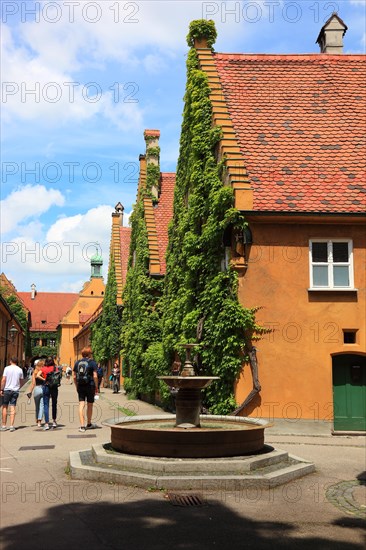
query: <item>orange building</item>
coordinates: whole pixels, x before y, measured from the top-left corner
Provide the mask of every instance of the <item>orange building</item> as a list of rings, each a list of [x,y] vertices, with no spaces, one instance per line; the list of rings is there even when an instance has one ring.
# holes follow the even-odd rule
[[[364,55],[342,54],[344,35],[348,27],[334,14],[321,29],[318,39],[321,54],[281,55],[226,54],[213,52],[203,35],[195,44],[201,70],[205,72],[211,89],[212,125],[222,128],[222,138],[217,148],[217,162],[223,163],[222,182],[234,190],[235,207],[244,214],[249,226],[242,234],[233,232],[226,235],[224,263],[237,270],[239,278],[239,299],[244,307],[260,307],[257,317],[258,323],[270,330],[256,345],[260,381],[255,384],[249,366],[245,365],[235,385],[235,394],[241,414],[273,418],[333,420],[335,432],[366,432],[366,289],[365,138],[365,59]],[[161,177],[167,184],[165,216],[159,218],[158,210],[163,203],[161,194],[157,206],[151,197],[143,197],[149,245],[150,275],[164,275],[168,222],[172,214],[174,173]],[[145,183],[148,154],[140,157],[139,190]],[[146,147],[157,145],[159,131],[145,131]]]
[[[101,271],[102,267],[103,261],[100,255],[97,252],[91,259],[91,276],[89,281],[84,284],[83,288],[79,293],[71,308],[67,312],[60,321],[59,325],[61,333],[59,348],[59,356],[60,364],[64,366],[68,365],[73,366],[74,362],[81,356],[81,351],[80,342],[73,339],[79,332],[92,315],[96,312],[102,303],[104,298],[105,287]]]
[[[105,287],[101,271],[103,262],[102,257],[96,254],[91,259],[91,279],[85,283],[80,293],[38,292],[34,283],[30,292],[21,292],[17,293],[30,313],[31,320],[30,329],[30,335],[33,353],[37,349],[42,356],[42,348],[46,349],[47,353],[54,351],[52,355],[56,356],[58,363],[63,366],[72,365],[79,356],[79,350],[74,345],[74,337],[99,307],[103,301]],[[33,354],[33,358],[39,357],[39,353]]]
[[[73,305],[78,296],[76,293],[40,292],[36,291],[36,285],[32,284],[31,292],[17,292],[30,313],[30,335],[32,354],[32,358],[36,358],[45,353],[54,355],[59,357],[58,344],[58,327],[61,319]]]
[[[218,148],[218,161],[225,160],[224,183],[233,187],[235,194],[235,206],[245,214],[250,229],[240,236],[242,248],[227,242],[227,257],[239,274],[239,298],[244,307],[264,307],[257,315],[259,323],[273,330],[257,343],[260,389],[244,409],[242,413],[274,418],[334,420],[334,430],[339,431],[366,431],[366,308],[365,285],[366,245],[365,184],[366,76],[364,55],[342,55],[342,39],[348,27],[334,14],[326,23],[319,34],[320,54],[288,55],[214,54],[204,40],[195,45],[201,68],[207,75],[211,90],[213,124],[222,126],[223,136]],[[241,404],[253,388],[250,368],[245,366],[236,386],[236,400]],[[331,49],[335,42],[338,50]]]

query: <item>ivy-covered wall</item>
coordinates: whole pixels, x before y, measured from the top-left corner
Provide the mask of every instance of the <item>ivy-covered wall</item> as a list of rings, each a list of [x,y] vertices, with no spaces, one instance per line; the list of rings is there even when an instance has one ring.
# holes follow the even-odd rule
[[[25,355],[27,358],[31,356],[32,353],[31,348],[31,343],[28,324],[28,318],[27,313],[17,296],[7,287],[3,286],[0,286],[0,293],[7,303],[10,309],[23,329],[25,338],[24,347]]]
[[[130,371],[129,389],[143,393],[160,388],[155,376],[169,373],[177,352],[182,357],[180,343],[200,343],[196,367],[200,374],[220,376],[220,380],[206,389],[205,404],[214,414],[228,414],[236,408],[233,390],[244,361],[248,361],[253,340],[265,331],[255,323],[255,310],[244,309],[238,302],[238,274],[224,263],[224,234],[228,231],[243,231],[246,226],[245,219],[234,206],[233,190],[222,183],[222,164],[216,160],[215,149],[222,136],[220,127],[212,127],[212,108],[209,96],[210,90],[206,74],[200,68],[196,51],[193,47],[189,51],[187,63],[187,84],[175,188],[173,220],[170,225],[165,282],[154,279],[148,275],[149,252],[142,200],[138,202],[131,217],[132,228],[130,262],[125,290],[123,296],[124,306],[122,334],[123,353]],[[187,43],[192,46],[195,38],[207,37],[211,46],[216,36],[213,22],[200,20],[191,24]]]
[[[155,377],[165,371],[165,364],[162,356],[161,327],[161,298],[163,287],[163,279],[149,276],[149,259],[148,236],[144,215],[143,198],[144,194],[150,196],[151,185],[155,182],[150,182],[149,188],[141,191],[141,196],[130,218],[131,228],[131,235],[130,252],[127,276],[123,296],[122,332],[121,336],[122,353],[124,360],[124,372],[128,374],[128,378],[125,382],[125,389],[134,394],[150,394],[158,390],[164,391]]]
[[[164,307],[163,339],[165,351],[179,350],[179,341],[200,343],[197,367],[206,375],[220,376],[220,380],[212,384],[206,391],[205,402],[210,411],[215,414],[226,414],[233,411],[236,407],[233,391],[235,382],[247,354],[246,345],[263,330],[255,324],[255,310],[244,309],[238,302],[238,275],[231,267],[224,264],[224,233],[228,230],[244,229],[246,225],[245,219],[234,207],[234,196],[232,188],[223,185],[221,177],[222,164],[218,162],[215,153],[216,146],[222,136],[220,127],[212,127],[212,109],[209,96],[210,90],[206,74],[200,69],[196,49],[190,48],[187,64],[187,82],[184,113],[176,180],[173,221],[170,228]],[[205,30],[204,21],[192,22],[188,42],[192,44],[192,37]],[[212,22],[207,22],[207,35],[212,34]]]
[[[108,278],[103,303],[103,310],[101,315],[91,328],[91,345],[93,352],[94,359],[98,362],[106,363],[110,360],[114,360],[118,356],[120,349],[120,341],[121,321],[117,304],[117,286],[114,257],[111,257],[108,274]]]

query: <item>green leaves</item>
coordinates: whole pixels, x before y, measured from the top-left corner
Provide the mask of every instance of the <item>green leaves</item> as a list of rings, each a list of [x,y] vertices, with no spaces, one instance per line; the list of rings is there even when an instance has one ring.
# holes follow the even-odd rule
[[[215,21],[202,19],[200,20],[195,20],[190,23],[189,32],[187,36],[187,40],[188,46],[193,47],[195,39],[199,39],[206,38],[208,47],[212,47],[216,40],[217,34],[214,22]]]
[[[233,269],[222,267],[224,256],[224,233],[230,228],[243,229],[246,225],[244,217],[234,206],[233,188],[224,186],[222,181],[223,163],[217,161],[215,154],[217,144],[223,135],[220,127],[212,127],[212,111],[209,86],[206,74],[200,69],[196,51],[192,48],[188,55],[187,66],[187,83],[175,189],[173,219],[169,227],[169,241],[166,261],[167,270],[164,282],[153,279],[148,273],[148,243],[142,201],[138,202],[131,217],[132,225],[130,260],[125,290],[123,296],[124,305],[122,335],[123,353],[132,377],[127,386],[137,394],[158,391],[163,400],[168,398],[167,390],[155,378],[160,374],[168,373],[175,354],[181,354],[180,343],[200,341],[198,368],[206,375],[215,375],[221,378],[206,389],[205,402],[212,413],[227,414],[237,408],[233,393],[235,383],[243,365],[247,347],[264,331],[255,322],[256,309],[244,309],[238,301],[238,275]],[[217,34],[213,22],[201,21],[192,22],[188,39],[192,46],[195,38],[207,37],[212,46]],[[150,170],[151,181],[158,175]]]
[[[216,414],[227,414],[236,408],[233,392],[234,385],[242,366],[247,338],[259,329],[254,320],[255,310],[245,310],[239,303],[237,294],[238,276],[232,269],[222,270],[224,251],[223,239],[225,230],[230,226],[244,228],[246,224],[242,215],[234,206],[233,189],[222,184],[222,164],[216,161],[215,148],[222,135],[221,127],[212,127],[212,110],[209,95],[210,91],[206,74],[199,69],[196,52],[192,49],[188,55],[186,95],[175,190],[174,215],[170,233],[163,305],[163,339],[165,354],[171,356],[178,347],[177,342],[197,340],[197,326],[201,325],[200,357],[204,373],[220,376],[220,380],[211,385],[206,391],[206,405]],[[190,41],[207,33],[207,26],[198,21],[191,25]]]
[[[104,362],[115,359],[119,355],[120,347],[120,338],[121,322],[117,304],[117,284],[116,280],[114,258],[111,257],[105,294],[102,314],[92,326],[91,333],[91,343],[95,359],[99,362]]]

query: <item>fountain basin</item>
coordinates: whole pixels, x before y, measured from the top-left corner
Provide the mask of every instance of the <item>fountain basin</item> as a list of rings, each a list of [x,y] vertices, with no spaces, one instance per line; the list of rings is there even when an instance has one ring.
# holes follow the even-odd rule
[[[125,417],[108,420],[102,423],[111,427],[111,446],[117,451],[134,455],[173,458],[206,458],[240,456],[261,451],[264,446],[264,429],[271,425],[263,420],[232,416],[200,415],[200,427],[187,428],[183,430],[175,425],[175,417],[171,415],[159,415],[157,416],[147,416]]]

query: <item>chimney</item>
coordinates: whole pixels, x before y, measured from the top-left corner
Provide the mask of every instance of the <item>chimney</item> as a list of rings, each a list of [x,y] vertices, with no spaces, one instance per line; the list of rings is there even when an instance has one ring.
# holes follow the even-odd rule
[[[146,145],[146,171],[147,177],[146,188],[151,191],[152,195],[157,199],[159,197],[160,187],[160,167],[159,163],[160,157],[160,150],[159,145],[160,131],[153,129],[147,130],[144,131],[144,137]]]
[[[36,289],[36,285],[33,283],[31,286],[31,299],[34,300],[37,293]]]
[[[115,212],[112,213],[112,224],[115,225],[122,226],[123,224],[123,218],[124,206],[120,203],[122,202],[118,202],[115,207]]]
[[[334,12],[321,29],[316,41],[319,45],[320,49],[320,53],[333,54],[343,54],[343,38],[348,28],[339,16]]]

